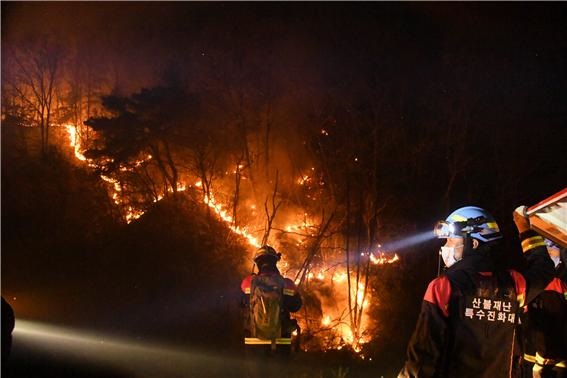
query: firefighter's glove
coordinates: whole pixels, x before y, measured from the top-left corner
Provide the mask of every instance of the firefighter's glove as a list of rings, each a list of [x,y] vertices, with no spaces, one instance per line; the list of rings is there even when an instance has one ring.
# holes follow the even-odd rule
[[[530,225],[528,216],[526,214],[527,207],[525,206],[518,206],[513,213],[513,219],[519,233],[521,234],[529,230],[530,229]]]

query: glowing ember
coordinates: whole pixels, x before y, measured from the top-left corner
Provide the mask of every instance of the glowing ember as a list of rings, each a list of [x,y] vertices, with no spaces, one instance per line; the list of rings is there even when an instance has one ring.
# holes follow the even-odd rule
[[[400,260],[397,254],[394,254],[394,256],[389,258],[383,253],[380,253],[378,257],[376,257],[374,253],[370,253],[370,259],[372,263],[376,265],[377,264],[383,265],[384,264],[390,264]]]
[[[133,209],[133,208],[129,206],[128,209],[128,211],[126,215],[126,221],[129,223],[134,220],[140,218],[144,213],[144,211]]]
[[[304,175],[297,179],[297,183],[300,185],[305,185],[311,182],[311,178],[307,175]]]

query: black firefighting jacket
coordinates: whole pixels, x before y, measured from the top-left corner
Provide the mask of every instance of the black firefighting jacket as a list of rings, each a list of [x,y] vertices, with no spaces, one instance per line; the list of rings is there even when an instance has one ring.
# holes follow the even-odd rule
[[[467,256],[449,268],[446,273],[430,283],[425,295],[416,327],[408,346],[407,360],[398,377],[514,377],[519,375],[518,365],[521,357],[521,350],[516,332],[520,312],[524,311],[527,297],[533,297],[542,290],[552,278],[553,266],[545,248],[539,247],[528,256],[530,263],[523,275],[514,270],[496,271],[489,253],[489,245],[481,245],[474,253]]]
[[[522,323],[524,335],[524,358],[530,362],[535,362],[541,365],[555,365],[563,361],[563,366],[567,360],[567,283],[556,277],[545,289],[542,293],[529,304],[528,311],[522,319]]]
[[[561,363],[564,369],[567,362],[567,280],[564,262],[562,262],[556,272],[556,276],[534,300],[529,303],[527,312],[522,316],[522,327],[524,343],[524,359],[530,363],[536,363],[540,365],[553,367]],[[523,235],[522,247],[526,250],[533,248],[535,244],[541,244],[543,240],[531,231]]]

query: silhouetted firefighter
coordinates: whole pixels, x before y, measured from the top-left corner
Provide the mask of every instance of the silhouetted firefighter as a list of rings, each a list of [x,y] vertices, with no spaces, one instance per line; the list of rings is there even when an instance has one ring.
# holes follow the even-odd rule
[[[536,218],[529,215],[527,206],[521,206],[513,213],[514,219],[519,232],[523,251],[527,252],[536,247],[546,247],[555,267],[555,275],[553,279],[537,297],[528,305],[528,311],[522,314],[523,357],[522,370],[522,378],[567,378],[567,271],[565,267],[567,260],[567,249],[564,244],[567,237],[564,229],[557,227],[552,223],[546,224],[545,233],[554,240],[542,237],[544,233],[540,234],[535,231],[552,218],[548,216],[556,211],[559,215],[558,219],[564,219],[561,207],[555,205],[556,201],[550,200],[557,195],[542,201],[542,211],[549,217]],[[565,196],[566,188],[558,195]],[[532,224],[531,219],[537,224]],[[532,207],[537,208],[539,204]]]
[[[279,369],[272,369],[269,363],[275,357],[286,359],[296,347],[299,335],[299,328],[295,319],[291,319],[290,312],[296,312],[301,308],[302,302],[296,286],[292,280],[283,277],[276,266],[282,255],[269,246],[263,246],[255,253],[254,262],[258,268],[258,273],[249,275],[240,283],[243,294],[244,326],[244,338],[249,375],[267,377],[276,375]]]
[[[11,351],[12,343],[12,332],[14,328],[15,324],[15,319],[14,312],[10,304],[3,297],[1,298],[2,304],[1,320],[2,322],[1,344],[2,352],[2,364],[6,363]]]
[[[527,312],[522,320],[524,351],[522,373],[523,378],[567,378],[567,271],[565,267],[567,260],[567,249],[562,247],[548,239],[544,239],[551,258],[555,263],[556,276],[540,295],[535,298],[530,304]],[[522,244],[523,248],[529,248],[526,242]]]

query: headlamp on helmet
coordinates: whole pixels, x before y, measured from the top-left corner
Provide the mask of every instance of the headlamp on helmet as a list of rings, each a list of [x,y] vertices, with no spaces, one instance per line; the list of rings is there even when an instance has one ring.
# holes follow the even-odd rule
[[[479,226],[487,222],[486,218],[482,216],[479,217],[468,219],[464,221],[450,223],[446,221],[439,221],[436,225],[434,231],[435,235],[439,238],[460,237],[464,237],[468,236],[472,233],[481,231],[483,229]]]
[[[445,221],[438,221],[434,229],[434,234],[439,238],[466,237],[471,237],[480,241],[486,242],[502,238],[498,225],[492,216],[488,212],[478,207],[472,206],[468,206],[459,209],[450,214]]]
[[[455,229],[454,225],[445,221],[438,221],[434,229],[434,234],[439,238],[446,238],[450,237],[455,234]]]

